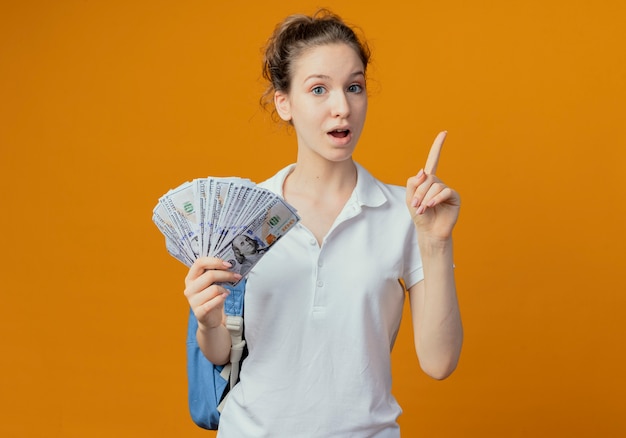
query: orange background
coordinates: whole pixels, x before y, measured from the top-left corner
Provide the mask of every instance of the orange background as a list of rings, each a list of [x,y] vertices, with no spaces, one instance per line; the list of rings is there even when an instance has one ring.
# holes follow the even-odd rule
[[[260,49],[275,23],[291,12],[312,12],[319,2],[274,0],[262,2],[160,1],[27,1],[0,4],[0,129],[2,264],[0,428],[1,437],[213,437],[192,424],[187,412],[184,354],[187,305],[182,293],[185,267],[167,255],[163,239],[151,221],[151,209],[164,191],[194,177],[238,175],[261,181],[295,158],[294,137],[272,123],[257,103],[263,87],[260,77]],[[355,158],[383,180],[399,184],[418,171],[438,130],[450,131],[438,173],[462,194],[464,206],[455,237],[458,287],[467,338],[458,371],[445,382],[431,381],[418,370],[406,317],[393,355],[395,392],[403,408],[403,437],[486,437],[623,436],[626,432],[624,349],[626,290],[624,277],[626,121],[626,3],[618,0],[427,2],[384,1],[377,9],[358,0],[338,0],[329,5],[346,19],[362,27],[373,49],[368,124]]]

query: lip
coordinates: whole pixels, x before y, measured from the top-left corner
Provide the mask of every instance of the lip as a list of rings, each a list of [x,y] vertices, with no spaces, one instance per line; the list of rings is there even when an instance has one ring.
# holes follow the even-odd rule
[[[334,144],[338,146],[343,146],[348,144],[352,141],[353,133],[349,126],[345,125],[340,126],[336,126],[326,132],[327,135]],[[331,134],[337,131],[345,131],[347,134],[343,137],[338,137]]]
[[[349,125],[338,125],[332,127],[326,132],[330,133],[334,131],[349,131],[351,130]]]

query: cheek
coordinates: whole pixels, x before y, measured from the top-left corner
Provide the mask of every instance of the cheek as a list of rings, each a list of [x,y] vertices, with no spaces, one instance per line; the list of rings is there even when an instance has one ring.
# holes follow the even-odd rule
[[[363,106],[360,112],[361,124],[363,125],[365,121],[367,113],[367,104]]]
[[[368,101],[366,97],[363,102],[362,102],[360,106],[361,108],[362,113],[365,115],[367,113],[368,105]]]
[[[306,113],[301,113],[293,114],[293,118],[291,119],[291,123],[297,132],[303,132],[310,131],[317,121],[317,118],[312,115],[312,114],[304,112]]]

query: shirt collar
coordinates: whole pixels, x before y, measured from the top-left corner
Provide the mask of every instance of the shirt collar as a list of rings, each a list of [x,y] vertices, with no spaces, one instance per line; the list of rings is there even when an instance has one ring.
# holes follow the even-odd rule
[[[356,202],[359,206],[376,207],[383,205],[387,199],[380,186],[381,183],[377,180],[362,166],[355,162],[357,173],[357,183],[349,202]],[[283,189],[284,181],[296,165],[292,163],[278,172],[272,177],[261,185],[284,198]]]
[[[355,162],[357,170],[357,184],[352,196],[360,206],[377,207],[383,205],[387,200],[380,186],[380,182],[373,177],[366,169],[359,164]]]

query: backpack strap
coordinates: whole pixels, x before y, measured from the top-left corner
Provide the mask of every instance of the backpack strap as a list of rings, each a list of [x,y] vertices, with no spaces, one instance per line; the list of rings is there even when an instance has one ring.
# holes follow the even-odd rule
[[[226,326],[231,336],[231,347],[230,360],[229,364],[225,365],[220,374],[225,380],[229,382],[229,390],[233,388],[239,379],[240,365],[244,354],[246,343],[243,332],[244,326],[243,310],[246,279],[242,279],[240,282],[233,286],[226,286],[230,293],[226,299],[224,306],[224,310],[226,315]],[[221,412],[228,396],[227,393],[216,409]]]

